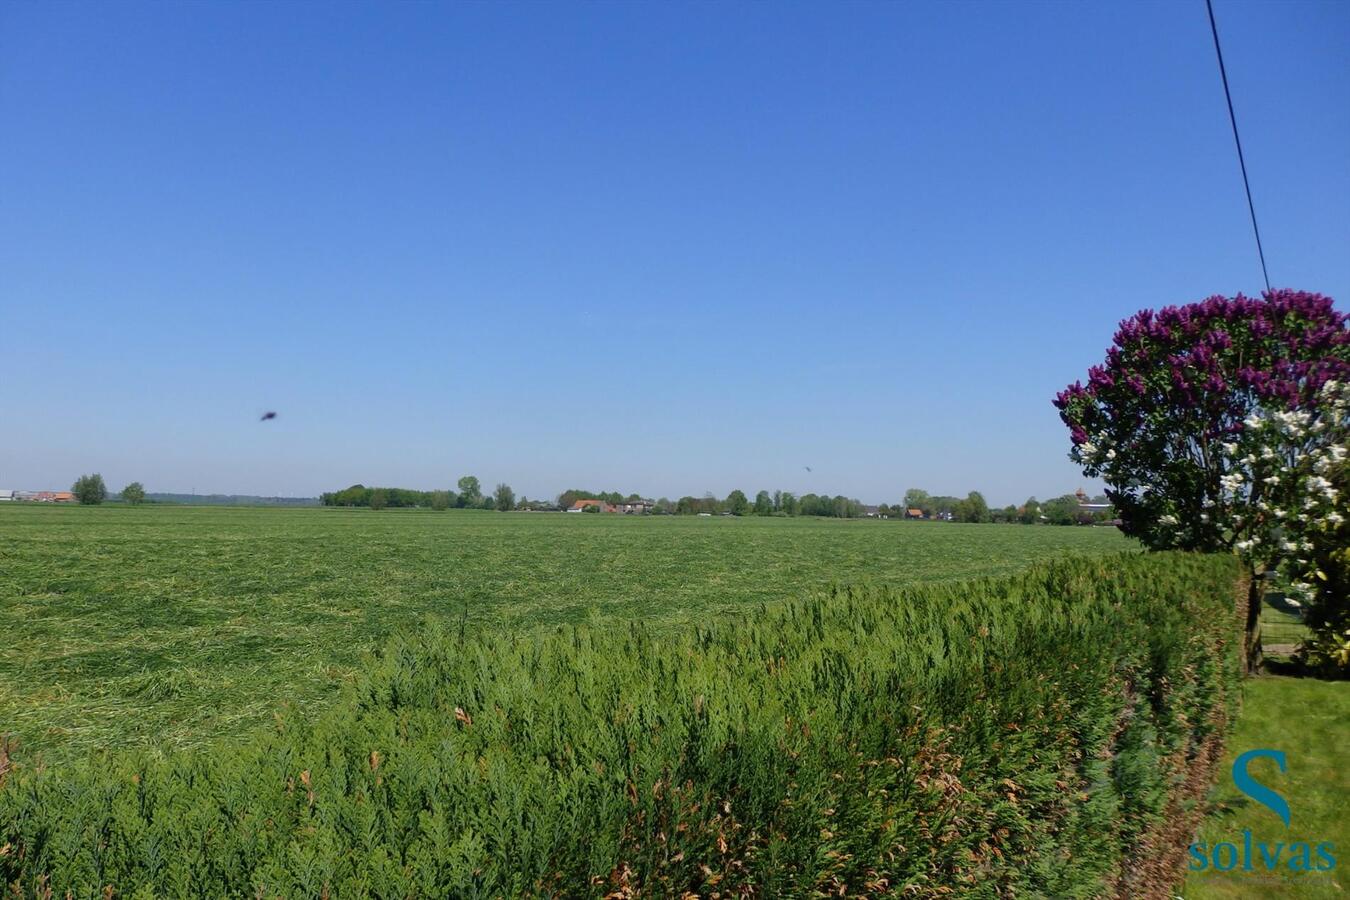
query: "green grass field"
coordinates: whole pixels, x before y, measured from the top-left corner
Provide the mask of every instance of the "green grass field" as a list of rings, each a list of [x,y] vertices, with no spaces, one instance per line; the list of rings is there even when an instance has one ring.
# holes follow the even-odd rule
[[[1228,898],[1297,898],[1301,900],[1342,897],[1350,892],[1350,817],[1346,813],[1350,789],[1350,774],[1346,768],[1346,748],[1350,743],[1350,683],[1263,676],[1245,683],[1243,710],[1228,741],[1217,784],[1210,794],[1213,810],[1195,837],[1209,846],[1226,841],[1242,847],[1244,831],[1251,831],[1256,843],[1332,842],[1335,846],[1336,868],[1328,872],[1291,873],[1284,865],[1269,873],[1258,857],[1251,871],[1243,871],[1240,862],[1232,871],[1191,873],[1183,892],[1185,900],[1222,900]],[[1283,795],[1291,810],[1288,829],[1274,813],[1240,793],[1232,784],[1231,763],[1240,753],[1259,748],[1282,750],[1286,755],[1287,771],[1281,774],[1273,760],[1254,760],[1249,771],[1259,781]]]
[[[136,744],[181,748],[239,735],[269,720],[277,706],[323,704],[390,632],[434,616],[470,628],[549,625],[605,615],[676,623],[822,589],[833,581],[901,585],[1015,571],[1038,559],[1067,552],[1104,553],[1132,546],[1113,529],[798,519],[654,518],[515,513],[179,507],[97,508],[4,505],[0,511],[0,730],[17,736],[21,755],[56,761],[98,748]]]

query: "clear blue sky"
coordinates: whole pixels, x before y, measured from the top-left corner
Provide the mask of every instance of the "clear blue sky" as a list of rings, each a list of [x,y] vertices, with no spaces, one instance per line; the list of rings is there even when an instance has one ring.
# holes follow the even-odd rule
[[[80,472],[100,470],[114,489],[135,478],[152,490],[307,495],[357,482],[432,489],[469,472],[536,498],[573,486],[673,495],[783,488],[895,502],[910,485],[945,494],[979,489],[995,504],[1067,493],[1082,484],[1050,398],[1100,359],[1118,320],[1139,309],[1262,287],[1203,2],[964,4],[0,4],[0,488],[65,488]],[[1274,284],[1350,296],[1350,3],[1215,1]]]

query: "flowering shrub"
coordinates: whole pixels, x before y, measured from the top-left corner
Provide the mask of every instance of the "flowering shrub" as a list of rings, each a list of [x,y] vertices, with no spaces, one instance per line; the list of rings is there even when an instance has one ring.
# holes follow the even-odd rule
[[[1220,478],[1222,492],[1219,508],[1231,511],[1232,527],[1244,535],[1232,545],[1250,564],[1279,568],[1289,579],[1296,602],[1315,598],[1319,570],[1312,559],[1324,536],[1338,532],[1347,519],[1340,510],[1342,495],[1330,477],[1347,459],[1347,410],[1350,406],[1350,385],[1332,380],[1322,385],[1321,402],[1314,411],[1296,410],[1249,416],[1239,437],[1225,445],[1225,452],[1234,457],[1231,470]]]
[[[1308,602],[1304,620],[1311,630],[1296,654],[1303,666],[1322,674],[1350,676],[1350,462],[1341,461],[1324,472],[1336,493],[1336,508],[1324,519],[1326,527],[1307,532],[1311,551],[1288,568],[1291,583],[1298,584],[1301,596]],[[1343,438],[1339,442],[1343,447],[1347,441]]]
[[[1077,382],[1056,396],[1055,404],[1071,433],[1071,456],[1089,476],[1102,478],[1125,531],[1152,549],[1235,550],[1256,570],[1283,569],[1293,578],[1304,601],[1315,595],[1306,576],[1318,536],[1341,525],[1337,490],[1328,475],[1346,456],[1347,383],[1350,379],[1350,326],[1326,296],[1283,289],[1266,293],[1262,299],[1212,297],[1200,303],[1142,312],[1121,323],[1104,365],[1091,367],[1087,386]]]

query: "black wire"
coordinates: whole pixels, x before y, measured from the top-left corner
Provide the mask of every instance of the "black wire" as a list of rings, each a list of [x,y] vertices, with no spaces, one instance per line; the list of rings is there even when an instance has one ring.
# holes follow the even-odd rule
[[[1206,0],[1207,8],[1216,52],[1238,156],[1254,233],[1267,293],[1271,289],[1256,215],[1232,100],[1220,45],[1218,32],[1211,0]]]

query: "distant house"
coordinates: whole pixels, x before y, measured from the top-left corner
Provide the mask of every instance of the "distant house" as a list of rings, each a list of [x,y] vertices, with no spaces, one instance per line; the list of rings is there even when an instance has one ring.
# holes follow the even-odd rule
[[[8,489],[2,489],[0,492],[0,502],[15,500],[15,491]]]
[[[594,506],[598,507],[600,512],[605,513],[613,513],[618,511],[615,506],[605,501],[597,499],[581,499],[574,502],[567,512],[572,513],[582,513],[587,507]]]
[[[25,499],[40,502],[53,502],[64,503],[75,502],[76,499],[73,493],[69,491],[39,491],[35,492],[20,492],[16,495],[17,499]]]
[[[1089,498],[1085,491],[1080,487],[1075,493],[1078,503],[1078,507],[1080,511],[1092,512],[1110,510],[1114,507],[1108,502],[1090,502]]]
[[[918,508],[908,508],[905,512],[905,517],[908,519],[922,519],[924,515],[922,510]]]
[[[630,499],[631,500],[622,501],[615,505],[618,512],[625,514],[647,514],[651,512],[655,505],[654,501],[640,498]]]
[[[871,517],[884,518],[880,512],[879,506],[873,505],[864,505],[863,510],[866,517]]]

